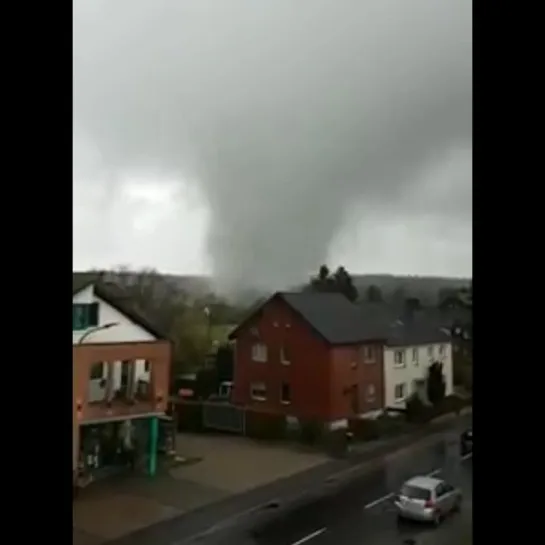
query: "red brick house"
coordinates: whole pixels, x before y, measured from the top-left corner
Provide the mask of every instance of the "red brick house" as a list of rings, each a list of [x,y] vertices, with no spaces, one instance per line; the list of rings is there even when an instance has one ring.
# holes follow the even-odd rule
[[[361,309],[347,300],[343,295],[334,293],[289,293],[277,292],[254,312],[231,333],[230,339],[235,340],[235,364],[233,400],[235,404],[303,419],[316,419],[331,425],[342,424],[347,417],[373,412],[383,408],[384,377],[383,368],[384,327],[378,327],[375,320],[367,323]]]

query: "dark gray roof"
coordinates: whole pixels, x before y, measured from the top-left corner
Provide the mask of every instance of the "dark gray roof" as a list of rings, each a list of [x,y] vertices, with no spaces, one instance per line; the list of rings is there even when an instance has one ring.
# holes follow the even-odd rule
[[[397,307],[383,303],[373,303],[353,304],[343,294],[333,293],[297,292],[278,292],[270,298],[280,298],[298,314],[329,344],[354,344],[371,341],[379,341],[392,346],[415,345],[449,341],[449,335],[441,330],[446,325],[434,315],[430,316],[422,312],[415,312],[410,319],[406,312]],[[256,309],[232,332],[229,338],[235,338],[238,332],[260,309]]]
[[[396,306],[383,303],[364,303],[359,305],[362,313],[386,328],[385,339],[388,346],[403,346],[418,345],[450,341],[450,335],[443,330],[449,329],[452,324],[452,317],[438,310],[428,309],[417,310],[410,313],[402,306]]]
[[[449,342],[451,338],[449,334],[435,324],[422,320],[407,321],[400,318],[390,326],[390,331],[386,341],[387,346],[410,346],[445,342]]]
[[[384,328],[378,320],[363,314],[357,305],[350,302],[344,295],[337,293],[322,293],[308,292],[290,293],[280,292],[275,295],[282,299],[299,314],[330,344],[352,344],[365,341],[384,338]]]

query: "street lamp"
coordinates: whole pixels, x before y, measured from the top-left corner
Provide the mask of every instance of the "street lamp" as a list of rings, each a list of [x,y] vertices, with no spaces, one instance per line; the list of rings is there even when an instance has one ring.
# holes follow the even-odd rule
[[[86,338],[90,335],[99,331],[109,329],[118,325],[119,325],[119,322],[110,322],[96,327],[94,327],[86,331],[79,340],[77,344],[81,345]]]
[[[211,342],[211,312],[209,307],[205,306],[203,310],[203,312],[206,317],[207,339],[207,343],[210,348]]]

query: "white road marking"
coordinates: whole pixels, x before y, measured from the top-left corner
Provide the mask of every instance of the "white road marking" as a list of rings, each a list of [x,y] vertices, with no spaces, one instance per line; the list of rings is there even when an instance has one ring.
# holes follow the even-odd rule
[[[327,528],[325,527],[324,527],[311,533],[297,541],[292,543],[291,545],[300,545],[318,536],[324,532],[325,532]]]
[[[369,503],[364,506],[364,509],[370,509],[391,498],[394,496],[394,493],[390,493],[373,501]]]
[[[394,493],[390,493],[377,499],[367,504],[362,508],[365,510],[370,509],[388,500],[394,496]],[[427,474],[428,477],[432,477],[438,475],[442,470],[442,468],[438,468]],[[460,459],[464,461],[472,457],[472,451]]]

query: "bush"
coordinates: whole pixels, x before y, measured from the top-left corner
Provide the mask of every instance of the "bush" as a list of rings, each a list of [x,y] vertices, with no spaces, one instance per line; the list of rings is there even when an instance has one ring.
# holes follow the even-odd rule
[[[358,419],[354,418],[349,420],[349,431],[353,433],[355,440],[364,441],[368,441],[377,439],[380,437],[379,426],[376,420],[372,419]]]
[[[443,364],[440,362],[433,362],[428,369],[427,390],[427,396],[429,401],[434,405],[440,404],[445,397],[446,385],[445,377],[443,371]]]
[[[460,412],[463,406],[461,398],[455,395],[450,395],[445,397],[439,407],[442,413],[445,414],[453,412],[456,413]]]
[[[406,419],[401,416],[390,416],[385,414],[378,417],[375,421],[378,428],[378,432],[381,437],[394,435],[405,431],[407,427],[406,423]]]
[[[430,417],[430,407],[425,405],[419,395],[413,394],[407,399],[406,406],[406,421],[413,423],[419,423],[426,422]]]
[[[397,417],[382,415],[375,419],[353,419],[349,420],[349,429],[354,435],[354,440],[367,441],[374,440],[396,434],[403,431],[406,427],[405,419],[401,416]]]

